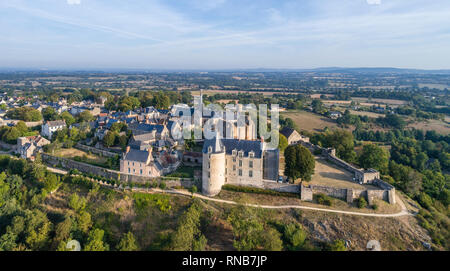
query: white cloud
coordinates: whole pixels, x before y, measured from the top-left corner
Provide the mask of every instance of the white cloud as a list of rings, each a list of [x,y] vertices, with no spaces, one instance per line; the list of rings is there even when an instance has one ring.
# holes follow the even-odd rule
[[[72,5],[80,5],[81,4],[81,0],[67,0],[67,4]]]
[[[381,4],[381,0],[366,0],[367,2],[367,4],[372,5],[380,5]]]

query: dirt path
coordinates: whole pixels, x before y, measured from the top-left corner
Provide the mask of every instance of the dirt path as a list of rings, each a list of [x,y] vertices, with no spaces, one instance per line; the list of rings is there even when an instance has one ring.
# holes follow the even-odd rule
[[[397,213],[393,214],[378,214],[357,212],[336,210],[323,208],[305,206],[297,205],[283,205],[277,206],[269,205],[247,204],[243,204],[247,206],[268,209],[301,209],[317,211],[333,213],[338,213],[342,214],[362,216],[375,217],[383,217],[387,218],[392,217],[413,216],[416,214],[409,211],[401,199],[397,196],[397,201],[401,207],[401,211]],[[210,201],[234,205],[242,204],[234,201],[213,198],[209,197],[196,193],[193,194],[189,192],[181,190],[163,190],[156,188],[148,189],[140,188],[136,188],[133,190],[140,192],[150,192],[163,193],[176,194],[185,196],[194,197]],[[62,170],[49,167],[46,168],[53,172],[61,174],[67,174],[67,171]]]
[[[398,201],[402,209],[400,212],[393,214],[378,214],[357,212],[345,211],[305,206],[297,205],[285,205],[275,206],[269,205],[247,204],[243,204],[246,206],[262,208],[267,209],[302,209],[334,213],[362,216],[375,217],[383,217],[387,218],[391,217],[414,216],[415,214],[408,211],[408,210],[402,201],[399,198]],[[159,193],[164,193],[175,194],[199,198],[205,200],[234,205],[238,205],[242,203],[239,203],[234,201],[212,198],[199,194],[193,194],[189,192],[180,190],[170,190],[152,189],[151,191]],[[141,192],[146,192],[146,190],[142,188]],[[141,191],[138,188],[137,191]]]

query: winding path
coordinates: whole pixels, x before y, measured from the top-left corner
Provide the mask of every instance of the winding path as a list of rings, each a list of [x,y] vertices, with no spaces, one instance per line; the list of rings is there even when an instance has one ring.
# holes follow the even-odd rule
[[[337,210],[323,208],[313,207],[298,205],[277,205],[279,206],[271,205],[247,204],[242,205],[267,209],[300,209],[317,211],[342,214],[361,216],[391,218],[395,217],[408,216],[413,216],[417,214],[409,212],[402,200],[397,197],[397,200],[401,207],[401,211],[397,213],[389,214],[379,214],[358,212]],[[233,201],[227,200],[208,197],[197,193],[193,194],[187,191],[174,189],[170,190],[164,190],[156,188],[148,189],[140,188],[136,188],[133,190],[143,192],[152,192],[174,194],[186,196],[199,198],[204,200],[227,204],[236,205],[243,204]],[[61,174],[67,174],[67,171],[50,167],[47,167],[49,171]]]

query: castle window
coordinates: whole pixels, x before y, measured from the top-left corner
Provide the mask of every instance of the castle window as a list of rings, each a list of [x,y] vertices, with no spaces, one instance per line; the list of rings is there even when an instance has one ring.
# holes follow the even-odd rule
[[[235,156],[237,152],[236,150],[233,150],[232,153],[233,156]]]
[[[144,174],[143,173],[142,168],[140,171],[140,175]]]
[[[249,157],[252,158],[254,158],[254,152],[253,151],[249,153]]]
[[[243,151],[240,151],[239,153],[239,157],[242,158],[243,156]]]
[[[233,157],[233,162],[236,162],[236,157]]]
[[[249,167],[252,168],[253,168],[253,161],[249,161]]]
[[[239,169],[238,173],[240,177],[241,175],[242,177],[242,169]]]
[[[242,167],[242,160],[239,160],[239,167]]]
[[[233,171],[236,171],[236,167],[237,166],[233,165]]]
[[[253,171],[251,169],[249,172],[249,177],[253,177]]]
[[[128,169],[128,173],[131,173],[131,169],[129,167]]]

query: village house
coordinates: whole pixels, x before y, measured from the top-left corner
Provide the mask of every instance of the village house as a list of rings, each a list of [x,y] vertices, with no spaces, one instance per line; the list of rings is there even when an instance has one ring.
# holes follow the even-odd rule
[[[338,111],[333,111],[329,113],[330,118],[335,119],[337,119],[342,116],[342,113]]]
[[[289,145],[298,144],[302,142],[309,142],[309,138],[300,134],[295,130],[291,128],[285,127],[280,132],[281,134],[285,136],[287,140]]]
[[[17,152],[20,156],[21,158],[34,160],[35,156],[37,153],[42,151],[42,147],[48,144],[50,144],[50,141],[40,136],[30,136],[28,137],[19,137],[17,141]]]
[[[51,139],[54,132],[64,129],[66,126],[66,124],[64,120],[58,120],[54,121],[47,121],[42,125],[41,134],[46,137],[50,139]]]

